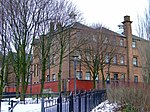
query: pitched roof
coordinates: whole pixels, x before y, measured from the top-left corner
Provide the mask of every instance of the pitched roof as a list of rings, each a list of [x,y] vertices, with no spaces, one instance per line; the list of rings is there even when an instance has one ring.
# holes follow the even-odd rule
[[[75,22],[72,27],[75,28],[80,29],[84,29],[95,30],[95,31],[100,29],[98,28],[96,28],[96,29],[83,24],[78,22]],[[102,27],[102,32],[108,32],[116,36],[125,37],[125,35],[121,34],[118,33],[108,29],[104,27]]]

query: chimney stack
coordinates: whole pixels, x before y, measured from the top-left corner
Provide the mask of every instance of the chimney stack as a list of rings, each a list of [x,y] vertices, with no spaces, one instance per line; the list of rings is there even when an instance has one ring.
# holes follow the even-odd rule
[[[127,58],[126,56],[127,60],[127,80],[129,83],[132,78],[133,80],[133,64],[132,59],[133,61],[132,47],[132,30],[131,25],[132,21],[130,21],[130,16],[126,15],[128,16],[124,16],[124,22],[121,23],[123,23],[123,27],[124,31],[123,33],[126,37],[126,42],[127,40],[126,44],[127,50]]]

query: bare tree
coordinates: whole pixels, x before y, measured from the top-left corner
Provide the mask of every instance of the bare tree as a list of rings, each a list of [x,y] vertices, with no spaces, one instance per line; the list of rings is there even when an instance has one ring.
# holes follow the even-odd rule
[[[73,27],[76,21],[78,21],[82,20],[81,15],[77,10],[76,8],[72,3],[65,0],[63,1],[61,1],[57,2],[56,6],[56,12],[57,12],[55,17],[56,27],[56,35],[54,40],[55,44],[55,53],[54,53],[58,60],[57,60],[59,68],[58,73],[58,90],[60,93],[61,89],[61,78],[63,74],[62,73],[62,68],[63,62],[69,54],[71,54],[76,48],[80,46],[84,39],[79,39],[81,40],[77,42],[77,38],[74,36],[76,32],[72,27]],[[75,43],[76,42],[78,43]],[[57,51],[59,52],[56,52]]]
[[[7,40],[8,38],[10,39],[9,48],[10,53],[12,62],[13,70],[15,72],[16,78],[16,85],[17,91],[15,92],[18,92],[20,83],[20,78],[21,80],[21,87],[22,85],[21,92],[23,94],[25,94],[27,85],[28,85],[29,71],[28,72],[30,65],[31,58],[32,46],[29,44],[34,43],[34,41],[36,36],[43,34],[43,33],[41,30],[43,27],[45,21],[50,21],[52,16],[52,0],[47,0],[43,1],[39,0],[8,0],[4,3],[1,2],[2,7],[4,10],[5,18],[4,20],[7,25],[8,28],[6,30],[7,36]]]
[[[138,23],[137,32],[139,36],[139,37],[143,38],[138,44],[138,49],[140,54],[142,58],[142,72],[143,78],[146,83],[150,84],[150,48],[149,50],[150,46],[150,1],[148,1],[148,6],[145,12],[145,16],[143,18],[138,17],[138,21],[139,21]]]
[[[32,52],[34,52],[34,57],[35,61],[37,58],[35,57],[38,57],[38,62],[35,63],[39,63],[36,69],[38,69],[38,71],[41,70],[41,78],[38,80],[41,81],[41,87],[40,91],[41,95],[43,93],[45,78],[45,73],[48,67],[51,67],[46,65],[50,64],[48,65],[50,65],[51,61],[50,63],[50,56],[51,58],[53,53],[51,51],[52,47],[54,43],[53,42],[54,32],[53,34],[54,30],[54,24],[53,22],[49,23],[46,22],[45,25],[42,25],[46,28],[42,29],[44,30],[43,33],[43,35],[40,35],[39,39],[36,39],[37,42],[34,42],[32,45],[34,46],[34,50],[36,50]],[[49,27],[50,25],[50,28],[49,33],[45,34],[44,32],[47,27],[48,28]],[[46,27],[46,24],[47,25],[49,26]],[[40,75],[39,73],[36,74]],[[34,62],[33,63],[34,65]]]
[[[93,80],[93,88],[97,87],[96,86],[96,79],[99,80],[99,75],[101,74],[103,85],[105,85],[106,78],[104,72],[105,69],[108,68],[108,73],[109,75],[109,70],[111,66],[112,62],[113,64],[113,59],[116,54],[118,54],[120,48],[118,46],[117,40],[115,38],[117,35],[113,33],[107,29],[103,27],[101,26],[103,25],[96,25],[96,27],[94,27],[94,29],[88,31],[86,31],[90,33],[86,33],[89,41],[88,41],[87,45],[83,46],[79,51],[79,53],[81,56],[81,61],[84,66],[91,72],[91,76]]]
[[[3,2],[5,1],[2,1],[4,0],[0,1],[0,101],[2,98],[3,93],[5,90],[5,88],[7,84],[7,77],[8,73],[7,75],[8,69],[8,59],[7,55],[8,51],[7,46],[7,41],[8,41],[6,37],[6,32],[5,28],[7,28],[7,25],[5,24],[4,17],[4,11],[2,7],[1,7]],[[0,112],[1,110],[1,100],[0,102]]]
[[[68,0],[65,0],[61,1],[54,1],[53,4],[52,14],[50,22],[49,24],[47,21],[43,22],[43,26],[41,30],[43,32],[39,39],[35,39],[38,41],[36,45],[34,44],[38,53],[35,52],[34,54],[36,54],[38,58],[39,65],[41,70],[41,74],[42,74],[40,79],[41,83],[41,94],[42,92],[44,87],[45,77],[45,73],[48,68],[49,70],[49,75],[50,73],[50,65],[54,65],[55,67],[53,59],[55,56],[55,59],[57,63],[56,65],[59,66],[58,75],[58,79],[59,83],[58,86],[58,90],[61,91],[61,80],[62,68],[62,64],[66,56],[67,57],[69,53],[69,52],[73,50],[74,49],[69,50],[70,48],[68,47],[70,43],[70,38],[75,34],[71,34],[71,26],[72,28],[73,24],[75,21],[73,20],[75,16],[74,14],[78,14],[77,19],[78,21],[80,17],[80,13],[76,10],[76,8],[72,3],[67,1]],[[46,28],[51,29],[47,31]]]

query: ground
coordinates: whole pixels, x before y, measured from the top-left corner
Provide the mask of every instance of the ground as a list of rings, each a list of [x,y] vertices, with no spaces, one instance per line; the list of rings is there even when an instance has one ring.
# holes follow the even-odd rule
[[[40,100],[38,104],[36,104],[36,101],[31,99],[32,98],[26,100],[26,104],[20,104],[20,103],[16,105],[13,111],[14,112],[41,112],[41,105]],[[111,103],[107,100],[103,102],[93,109],[91,112],[115,112],[116,108],[117,108],[117,104],[113,103]],[[7,104],[9,103],[7,102],[2,102],[1,111],[2,112],[8,112],[8,108],[11,106]],[[17,100],[15,99],[10,99],[13,100]]]

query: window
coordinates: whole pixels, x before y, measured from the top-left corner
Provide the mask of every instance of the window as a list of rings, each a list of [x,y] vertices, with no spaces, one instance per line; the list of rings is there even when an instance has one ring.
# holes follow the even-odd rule
[[[134,41],[132,41],[132,48],[136,48],[136,42]]]
[[[87,61],[90,61],[90,56],[88,54],[86,57]]]
[[[105,57],[105,62],[108,63],[109,63],[109,55],[107,53]]]
[[[125,78],[125,74],[123,72],[121,75],[121,80],[123,80],[124,82]]]
[[[137,57],[133,57],[133,64],[134,66],[138,66],[137,59]]]
[[[122,38],[120,41],[120,46],[124,46],[124,40]]]
[[[123,64],[124,64],[124,56],[121,56],[120,63]]]
[[[52,74],[52,81],[56,81],[56,74]]]
[[[117,45],[116,38],[114,37],[112,41],[113,46],[114,45]]]
[[[50,68],[50,58],[48,57],[47,65],[47,69]]]
[[[82,71],[77,71],[77,76],[75,76],[79,79],[82,79]]]
[[[89,61],[90,61],[90,50],[88,48],[86,51],[86,60]]]
[[[52,56],[52,64],[53,66],[56,62],[56,57],[54,53]]]
[[[118,74],[116,73],[114,73],[114,80],[118,80]]]
[[[50,82],[50,75],[47,75],[47,82]]]
[[[137,83],[138,83],[138,76],[134,76],[134,82]]]
[[[116,64],[117,64],[117,55],[115,55],[113,59],[113,63]]]
[[[90,72],[86,72],[85,80],[90,80]]]
[[[94,34],[93,37],[93,41],[96,42],[96,38]]]
[[[108,43],[108,37],[105,37],[104,42],[104,43]]]

